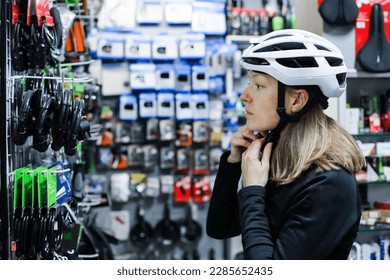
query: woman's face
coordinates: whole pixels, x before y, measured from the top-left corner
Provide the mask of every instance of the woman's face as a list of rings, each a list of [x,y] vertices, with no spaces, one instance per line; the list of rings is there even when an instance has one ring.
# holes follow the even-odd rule
[[[266,131],[274,129],[277,125],[280,119],[279,115],[277,113],[277,97],[278,83],[276,79],[268,75],[248,70],[249,84],[241,95],[241,99],[245,104],[245,108],[246,124],[248,129],[254,131],[259,131],[264,136],[266,135]]]

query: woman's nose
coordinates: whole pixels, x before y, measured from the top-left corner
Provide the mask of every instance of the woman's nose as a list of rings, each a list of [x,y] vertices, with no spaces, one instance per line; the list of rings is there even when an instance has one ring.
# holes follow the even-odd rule
[[[240,97],[240,100],[241,98],[242,102],[247,103],[249,102],[250,104],[251,100],[251,99],[248,92],[247,87],[242,93]]]

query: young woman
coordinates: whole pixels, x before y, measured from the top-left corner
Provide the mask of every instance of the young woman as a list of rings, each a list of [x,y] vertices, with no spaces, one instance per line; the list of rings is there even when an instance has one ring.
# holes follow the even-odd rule
[[[245,259],[346,259],[357,234],[361,213],[361,202],[354,174],[365,165],[365,159],[353,137],[323,111],[328,105],[328,97],[339,97],[346,89],[346,67],[341,53],[337,47],[323,38],[309,32],[294,29],[272,32],[251,43],[242,56],[241,66],[248,70],[249,84],[240,97],[245,106],[246,123],[231,139],[231,149],[222,155],[209,207],[207,222],[207,234],[213,238],[224,239],[241,234]]]

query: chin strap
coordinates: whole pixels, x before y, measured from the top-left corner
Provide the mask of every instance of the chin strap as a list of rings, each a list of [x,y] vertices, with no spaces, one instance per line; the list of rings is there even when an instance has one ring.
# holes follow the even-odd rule
[[[290,115],[286,113],[285,104],[285,88],[286,86],[282,83],[278,81],[278,103],[277,112],[280,117],[280,121],[275,129],[269,131],[268,134],[265,139],[265,143],[262,147],[261,152],[267,143],[271,142],[276,146],[280,136],[280,134],[284,127],[290,122],[296,122],[300,119],[301,115],[299,114]]]
[[[278,82],[278,105],[277,112],[281,119],[278,126],[282,123],[285,123],[283,127],[289,122],[298,122],[301,117],[301,116],[309,110],[304,110],[306,111],[302,113],[300,112],[304,111],[303,109],[299,112],[293,115],[290,115],[286,113],[285,104],[285,85],[279,81]]]
[[[265,139],[265,143],[262,147],[261,152],[267,143],[271,142],[274,143],[274,147],[277,145],[281,132],[286,125],[291,122],[296,122],[300,120],[302,116],[310,110],[316,105],[320,103],[325,110],[328,107],[327,98],[320,93],[314,95],[310,97],[306,105],[302,109],[302,110],[292,115],[286,113],[285,104],[285,90],[286,86],[278,80],[278,103],[277,112],[280,117],[280,121],[279,122],[275,129],[269,131]]]

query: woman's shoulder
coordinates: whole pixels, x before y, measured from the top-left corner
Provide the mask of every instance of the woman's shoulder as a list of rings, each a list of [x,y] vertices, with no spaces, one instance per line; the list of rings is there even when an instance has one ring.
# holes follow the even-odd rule
[[[342,190],[352,189],[351,186],[357,186],[356,180],[354,174],[341,167],[337,169],[327,170],[323,170],[319,171],[317,165],[313,164],[309,169],[305,171],[302,175],[296,182],[296,186],[306,188],[313,186],[320,185],[324,187],[337,187],[339,190],[344,189]]]

